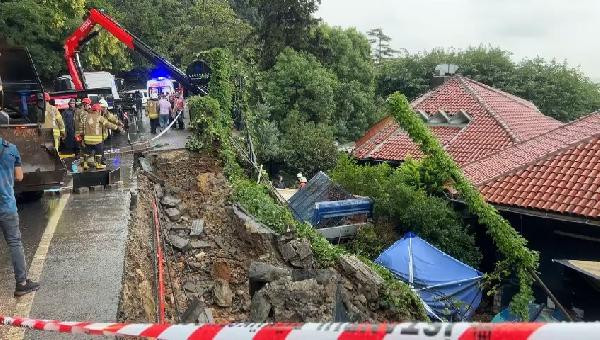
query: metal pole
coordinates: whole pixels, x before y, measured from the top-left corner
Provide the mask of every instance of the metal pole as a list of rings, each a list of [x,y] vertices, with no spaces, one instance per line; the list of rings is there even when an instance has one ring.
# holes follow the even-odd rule
[[[545,292],[561,311],[566,317],[568,320],[572,322],[573,320],[570,315],[560,302],[557,299],[549,289],[543,282],[539,276],[535,272],[531,272],[533,277]]]

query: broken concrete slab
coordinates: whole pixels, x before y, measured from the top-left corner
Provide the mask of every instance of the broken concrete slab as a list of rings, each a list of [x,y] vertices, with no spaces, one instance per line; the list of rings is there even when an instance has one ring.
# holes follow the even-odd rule
[[[166,214],[171,221],[176,222],[180,220],[181,218],[181,213],[178,209],[174,208],[169,208],[165,210],[165,212]]]
[[[230,288],[228,282],[222,279],[218,279],[215,281],[215,285],[213,289],[213,292],[216,304],[221,307],[229,307],[232,305],[233,297],[233,293]]]
[[[168,208],[177,208],[177,206],[181,203],[181,199],[168,195],[162,198],[160,202],[161,202],[162,205]]]
[[[175,248],[181,251],[185,251],[189,249],[190,241],[191,240],[187,239],[175,234],[171,234],[167,237],[167,241]]]
[[[276,233],[261,223],[257,221],[251,216],[239,205],[235,205],[231,208],[236,218],[240,221],[236,225],[237,231],[241,238],[248,242],[263,253],[269,253],[273,251],[273,243],[277,235]]]
[[[251,300],[250,313],[250,322],[257,322],[262,323],[266,321],[270,313],[272,306],[268,300],[266,291],[261,290],[254,295]]]
[[[266,282],[271,282],[277,280],[282,277],[291,275],[291,271],[287,268],[277,267],[263,262],[253,261],[250,265],[248,272],[248,276],[251,281]]]
[[[358,284],[361,289],[369,300],[374,300],[378,298],[378,293],[384,282],[383,278],[380,275],[365,264],[355,256],[345,254],[340,257],[338,261],[342,269],[347,275],[348,278]]]
[[[164,196],[164,191],[161,185],[159,184],[154,184],[154,192],[156,196],[158,199],[162,199]]]
[[[201,240],[191,240],[190,243],[191,248],[196,249],[208,248],[212,247],[212,244],[209,242]]]
[[[190,233],[191,236],[199,236],[203,233],[204,229],[204,225],[205,223],[204,219],[196,219],[192,221]]]

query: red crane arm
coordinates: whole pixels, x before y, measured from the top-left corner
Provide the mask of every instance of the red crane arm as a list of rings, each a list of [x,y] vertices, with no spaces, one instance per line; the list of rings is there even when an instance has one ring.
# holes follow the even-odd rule
[[[66,40],[64,46],[65,54],[64,54],[70,76],[77,91],[85,90],[85,85],[83,81],[83,73],[78,59],[79,47],[88,40],[93,33],[91,33],[95,25],[99,25],[105,29],[129,48],[137,52],[152,63],[169,71],[170,75],[191,93],[203,95],[207,94],[206,90],[202,87],[196,84],[182,71],[125,29],[119,25],[116,21],[101,11],[96,9],[90,9],[86,20]]]
[[[109,17],[97,9],[90,9],[87,19],[66,39],[64,46],[65,53],[64,55],[69,73],[71,77],[76,90],[84,90],[85,86],[82,80],[82,73],[77,60],[76,60],[80,45],[89,35],[92,30],[97,24],[101,26],[122,42],[129,48],[134,49],[133,37],[117,23]]]

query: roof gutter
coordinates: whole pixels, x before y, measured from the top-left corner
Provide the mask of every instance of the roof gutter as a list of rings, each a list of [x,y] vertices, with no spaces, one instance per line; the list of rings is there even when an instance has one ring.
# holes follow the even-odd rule
[[[524,208],[512,207],[501,205],[492,204],[497,210],[502,211],[520,214],[528,216],[537,217],[556,220],[558,221],[576,223],[592,226],[600,226],[600,220],[596,219],[592,219],[583,217],[563,215],[561,214],[541,211],[528,209]],[[450,201],[461,204],[465,205],[465,202],[459,199],[450,198]]]

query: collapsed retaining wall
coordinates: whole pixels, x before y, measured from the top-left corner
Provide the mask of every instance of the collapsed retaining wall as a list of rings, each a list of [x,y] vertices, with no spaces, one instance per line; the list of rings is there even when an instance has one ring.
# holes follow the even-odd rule
[[[175,151],[154,156],[152,162],[153,174],[164,183],[151,183],[145,175],[139,175],[138,203],[133,213],[130,233],[132,242],[126,266],[127,279],[124,285],[122,320],[138,320],[134,318],[154,317],[155,303],[149,299],[146,283],[153,273],[148,256],[152,238],[151,203],[155,196],[160,202],[161,233],[165,239],[168,322],[331,322],[336,321],[373,322],[399,319],[382,302],[379,292],[383,290],[384,280],[360,260],[350,255],[344,255],[336,267],[320,268],[316,262],[309,241],[289,235],[279,235],[257,221],[242,208],[231,201],[231,189],[216,158],[180,151]],[[135,303],[140,303],[145,307],[132,310]]]

